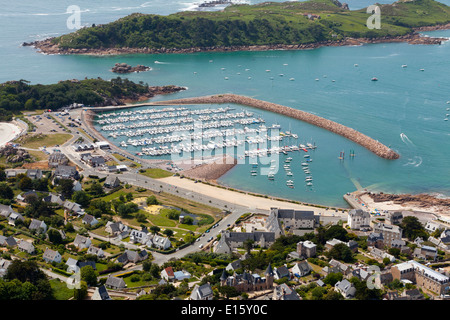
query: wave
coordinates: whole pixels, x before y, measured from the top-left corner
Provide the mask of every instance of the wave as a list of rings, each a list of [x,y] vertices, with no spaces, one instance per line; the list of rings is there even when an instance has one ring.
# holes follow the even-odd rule
[[[156,64],[171,64],[167,62],[155,61],[153,62]]]

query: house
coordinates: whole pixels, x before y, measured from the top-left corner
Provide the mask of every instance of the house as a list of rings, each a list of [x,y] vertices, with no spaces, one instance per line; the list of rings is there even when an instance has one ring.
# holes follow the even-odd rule
[[[242,268],[242,264],[240,259],[234,261],[230,263],[229,263],[225,269],[227,271],[234,271],[238,269]]]
[[[305,258],[313,257],[316,256],[317,246],[312,242],[308,240],[306,241],[301,241],[297,243],[297,253],[301,256]]]
[[[348,275],[351,271],[351,269],[349,266],[334,259],[331,259],[329,263],[330,266],[335,268],[335,270],[336,270],[344,275]]]
[[[306,260],[304,260],[300,262],[297,262],[291,270],[293,275],[297,277],[302,277],[308,274],[313,270],[312,268]]]
[[[25,220],[23,216],[20,213],[14,212],[8,216],[8,224],[13,225],[15,226],[17,221],[19,221],[19,220],[23,222]]]
[[[109,274],[105,283],[105,286],[111,289],[118,290],[120,290],[126,288],[127,286],[123,278],[119,278],[114,276],[110,275]]]
[[[394,256],[390,254],[385,251],[375,247],[370,247],[368,248],[371,254],[376,258],[381,259],[388,258],[390,262],[394,262],[396,260]]]
[[[348,242],[344,242],[338,239],[333,238],[332,240],[328,240],[325,245],[325,247],[327,250],[331,250],[335,245],[340,244],[344,244],[349,247],[349,249],[353,252],[357,252],[358,248],[358,243],[356,242],[357,241],[351,240]]]
[[[33,180],[36,179],[41,179],[43,175],[42,170],[40,169],[28,169],[26,174],[27,174],[28,177]]]
[[[413,253],[414,257],[422,259],[431,259],[435,261],[438,255],[437,248],[429,246],[423,246],[415,248]]]
[[[434,233],[436,231],[440,230],[442,232],[445,228],[444,226],[439,223],[438,223],[434,221],[427,221],[427,222],[424,227],[426,231],[428,231],[430,233]]]
[[[119,236],[122,234],[127,233],[127,235],[122,238],[128,237],[129,227],[125,225],[120,222],[114,222],[108,221],[105,227],[105,231],[114,237]]]
[[[70,214],[84,215],[84,209],[82,209],[80,205],[74,202],[66,200],[63,204],[63,208],[66,209],[64,210]]]
[[[74,180],[73,182],[73,186],[72,191],[79,191],[83,190],[82,185],[78,180]]]
[[[92,296],[91,300],[112,300],[110,297],[105,285],[103,285],[101,286],[96,288],[93,295]]]
[[[85,151],[94,150],[95,146],[95,145],[91,143],[86,143],[88,144],[77,144],[72,146],[73,150],[77,152],[81,152]]]
[[[103,186],[107,188],[112,189],[117,187],[120,186],[120,181],[118,177],[112,176],[109,175],[105,180],[105,181]]]
[[[402,293],[402,297],[406,297],[408,301],[409,300],[425,300],[425,298],[423,294],[416,288],[417,289],[406,290]]]
[[[54,152],[50,154],[48,160],[48,165],[50,168],[54,168],[59,166],[60,165],[68,165],[69,161],[69,159],[61,152]]]
[[[129,237],[130,237],[130,242],[133,243],[138,243],[151,247],[152,243],[151,238],[152,240],[152,235],[147,232],[146,230],[144,231],[140,231],[135,229],[131,229]]]
[[[75,166],[63,165],[59,165],[55,168],[54,173],[54,178],[57,179],[73,179],[77,180],[80,178],[79,173],[77,170]]]
[[[92,245],[90,245],[86,253],[87,254],[95,255],[100,258],[106,257],[104,251],[100,248],[96,247]]]
[[[68,267],[66,271],[70,273],[70,272],[74,273],[78,271],[79,271],[78,262],[79,261],[73,258],[69,257],[65,263]]]
[[[206,283],[200,286],[197,283],[192,290],[190,295],[189,300],[212,300],[213,298],[213,291],[210,284]]]
[[[85,214],[82,219],[82,223],[85,224],[86,224],[92,227],[99,223],[99,222],[94,216],[87,214]]]
[[[414,283],[419,287],[436,293],[440,295],[448,293],[450,285],[450,281],[449,277],[436,271],[413,260],[405,262],[395,265],[391,267],[391,272],[393,279],[397,279],[401,281],[406,280],[410,281]]]
[[[33,198],[38,198],[38,194],[33,190],[34,191],[28,191],[20,194],[16,196],[16,200],[22,204],[26,204],[27,203]]]
[[[26,175],[27,171],[27,169],[5,169],[6,178],[8,179],[10,178],[14,178],[21,174]]]
[[[30,242],[24,240],[20,240],[18,243],[18,249],[23,252],[25,252],[29,254],[33,254],[35,253],[35,249],[34,245]]]
[[[30,231],[35,231],[38,233],[46,233],[47,229],[47,226],[44,221],[41,221],[37,219],[32,219],[30,224],[28,228],[29,228]]]
[[[278,280],[282,278],[286,278],[289,279],[291,278],[291,274],[287,267],[285,266],[281,266],[279,267],[274,269],[274,278]]]
[[[369,247],[373,247],[381,249],[384,248],[384,239],[382,233],[374,232],[373,232],[369,234],[367,240],[367,244]]]
[[[360,209],[353,209],[349,211],[348,216],[347,222],[349,227],[354,230],[359,230],[366,229],[370,228],[370,213],[366,211],[364,211]]]
[[[358,268],[354,270],[353,270],[349,276],[358,278],[361,281],[366,281],[369,277],[371,274],[366,270],[362,268]]]
[[[128,250],[125,251],[125,252],[116,259],[116,263],[121,263],[124,265],[128,263],[136,263],[144,260],[148,258],[148,254],[147,251],[143,250],[139,252]]]
[[[182,271],[176,271],[174,272],[174,276],[176,280],[181,281],[185,279],[190,279],[191,275],[190,273],[185,270],[180,270]]]
[[[61,255],[58,252],[48,248],[47,247],[43,255],[43,260],[49,263],[55,262],[56,263],[60,263],[62,259]]]
[[[13,247],[17,245],[16,239],[11,236],[7,237],[0,235],[0,246],[5,247]]]
[[[320,221],[319,222],[320,216],[314,215],[314,211],[310,211],[287,209],[281,209],[273,207],[270,210],[269,217],[267,220],[266,224],[274,224],[275,220],[282,224],[283,224],[284,228],[289,227],[287,228],[295,230],[298,229],[313,229],[319,225]],[[270,226],[269,225],[266,226],[266,228]]]
[[[88,164],[94,168],[98,168],[103,167],[107,164],[106,163],[105,159],[101,156],[93,156],[88,160]]]
[[[296,291],[289,287],[287,284],[284,283],[275,287],[273,293],[272,300],[301,300],[300,296],[298,295]]]
[[[90,238],[82,236],[83,235],[77,234],[73,243],[73,245],[79,249],[86,249],[90,247],[91,243],[91,242]]]
[[[9,204],[9,206],[1,204],[0,205],[0,216],[3,216],[4,218],[8,218],[10,214],[15,212]]]
[[[61,195],[59,195],[51,193],[49,195],[45,196],[42,200],[45,202],[52,203],[56,204],[60,206],[64,206],[63,205],[65,201],[64,197]]]
[[[167,281],[171,281],[175,279],[175,277],[174,272],[172,267],[167,267],[161,271],[161,278],[165,279]]]
[[[334,287],[335,291],[336,291],[342,294],[343,297],[347,299],[352,298],[354,298],[356,292],[356,288],[346,279],[343,279],[343,280],[336,283]]]
[[[100,149],[110,149],[110,144],[106,141],[99,141],[95,143],[95,146]]]
[[[8,267],[10,266],[11,262],[10,260],[2,259],[0,257],[0,278],[2,278],[6,275]]]
[[[394,212],[389,212],[387,217],[389,222],[393,225],[397,225],[401,224],[401,223],[403,219],[403,213],[398,211]]]
[[[166,250],[170,248],[172,246],[170,241],[167,237],[163,237],[155,234],[151,240],[152,246],[155,247],[160,250]]]
[[[48,231],[52,230],[56,230],[61,236],[62,239],[65,240],[67,238],[65,233],[64,230],[60,229],[52,228],[54,227],[49,227]],[[48,240],[48,233],[47,231],[46,237]]]

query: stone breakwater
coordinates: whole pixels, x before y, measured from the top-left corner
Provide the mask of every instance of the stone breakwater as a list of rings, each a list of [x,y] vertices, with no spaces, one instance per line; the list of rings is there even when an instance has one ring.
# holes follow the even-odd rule
[[[189,98],[156,102],[150,104],[161,105],[196,104],[212,104],[233,103],[257,108],[280,114],[306,122],[334,133],[342,136],[366,148],[380,157],[391,160],[400,158],[399,154],[378,141],[373,139],[362,133],[351,128],[327,119],[293,108],[248,97],[232,94],[223,94],[203,97]]]

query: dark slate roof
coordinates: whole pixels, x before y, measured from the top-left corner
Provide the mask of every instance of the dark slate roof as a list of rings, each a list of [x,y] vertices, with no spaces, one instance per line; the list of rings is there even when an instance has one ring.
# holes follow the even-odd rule
[[[105,286],[106,285],[103,285],[97,288],[97,289],[100,296],[101,300],[111,300],[111,299],[107,290]]]

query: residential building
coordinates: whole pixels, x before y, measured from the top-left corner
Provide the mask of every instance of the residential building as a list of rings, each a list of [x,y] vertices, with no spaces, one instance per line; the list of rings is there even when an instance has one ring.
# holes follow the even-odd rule
[[[8,267],[9,267],[12,261],[0,258],[0,278],[2,278],[6,275]]]
[[[210,283],[206,283],[200,286],[197,283],[192,290],[190,295],[189,300],[212,300],[213,298],[213,292]]]
[[[40,169],[28,169],[27,171],[27,175],[30,179],[34,180],[35,179],[41,179],[43,176],[42,170]]]
[[[300,296],[297,294],[298,293],[286,284],[284,283],[275,287],[273,293],[272,300],[301,300]]]
[[[32,219],[30,224],[28,228],[29,228],[30,231],[34,231],[38,233],[46,233],[47,229],[47,226],[44,221],[41,221],[37,219]]]
[[[366,229],[370,228],[370,217],[371,217],[369,212],[361,210],[362,209],[351,209],[348,214],[348,218],[347,222],[349,227],[354,230],[359,230]]]
[[[139,252],[128,250],[126,250],[123,254],[119,256],[116,260],[117,263],[121,263],[125,265],[129,263],[136,263],[144,260],[148,258],[148,252],[144,250],[139,251]]]
[[[254,245],[258,245],[262,248],[267,248],[275,242],[275,232],[265,232],[261,231],[249,232],[231,232],[228,230],[223,230],[219,241],[215,248],[215,253],[231,253],[234,249],[243,247],[243,245],[246,240],[250,240],[254,241]]]
[[[404,280],[408,280],[416,284],[417,286],[435,293],[439,295],[443,294],[447,294],[449,290],[449,277],[438,272],[413,260],[412,260],[398,264],[391,267],[391,271],[393,279]]]
[[[397,212],[389,212],[387,218],[389,222],[393,225],[397,225],[401,224],[401,223],[403,219],[403,213],[399,211],[395,211]]]
[[[427,222],[424,227],[426,231],[427,231],[430,233],[434,233],[434,232],[439,230],[442,232],[445,228],[445,226],[435,221],[427,221]]]
[[[414,257],[421,259],[431,259],[435,261],[438,255],[437,248],[429,246],[423,246],[415,248],[413,253]]]
[[[225,269],[227,271],[234,271],[238,269],[242,268],[242,264],[240,259],[234,261],[230,263],[229,263]]]
[[[0,236],[0,246],[5,247],[13,247],[17,245],[17,243],[14,237],[10,236],[8,237],[1,235]]]
[[[152,239],[151,240],[151,245],[156,248],[160,250],[165,250],[169,249],[172,245],[169,239],[169,238],[157,235],[154,235]]]
[[[246,272],[245,270],[243,274],[236,274],[236,273],[232,276],[227,276],[225,268],[220,278],[220,282],[222,286],[232,286],[236,288],[240,292],[244,292],[266,290],[271,290],[273,287],[274,272],[270,264],[267,269],[266,268],[265,277],[262,277],[257,274],[251,274]]]
[[[20,240],[18,243],[18,249],[23,252],[25,252],[29,254],[34,254],[35,252],[35,248],[33,244],[32,243],[25,240]]]
[[[50,168],[54,168],[59,166],[60,165],[68,165],[69,161],[69,159],[61,152],[54,152],[50,154],[48,160],[48,165]]]
[[[344,276],[350,274],[351,272],[351,268],[346,264],[338,261],[334,259],[332,259],[331,261],[330,259],[329,265],[334,268],[334,270],[343,274]]]
[[[56,262],[56,263],[60,263],[62,259],[61,255],[58,252],[48,248],[47,247],[43,255],[43,260],[49,263]]]
[[[273,269],[274,274],[274,278],[277,280],[284,278],[291,279],[291,274],[287,266],[284,265]]]
[[[10,214],[15,212],[9,204],[9,206],[1,204],[0,205],[0,216],[3,216],[4,218],[8,218]]]
[[[111,289],[118,290],[120,290],[126,288],[127,286],[123,278],[116,277],[109,274],[105,283],[105,286]]]
[[[272,222],[272,223],[276,220],[283,224],[284,228],[292,229],[313,229],[319,226],[320,222],[320,216],[314,215],[314,211],[308,211],[288,209],[281,209],[272,207],[270,212],[268,221]]]
[[[378,232],[373,232],[369,234],[367,240],[367,245],[370,247],[374,247],[380,249],[384,248],[384,241],[383,234]]]
[[[82,249],[86,249],[90,247],[92,242],[91,241],[89,237],[85,237],[79,234],[77,234],[73,243],[74,246],[81,250]]]
[[[172,267],[167,267],[161,271],[161,278],[166,280],[167,281],[173,281],[175,278],[174,272]]]
[[[101,286],[96,288],[93,295],[92,296],[91,300],[112,300],[110,297],[105,285],[103,285]]]
[[[301,256],[305,258],[314,257],[316,256],[317,246],[312,242],[308,240],[306,241],[301,241],[297,243],[297,253]]]
[[[84,209],[82,209],[80,205],[74,202],[66,200],[63,204],[63,207],[67,213],[71,214],[82,215],[84,214]]]
[[[75,166],[63,165],[59,165],[55,168],[54,173],[54,178],[57,179],[73,179],[77,180],[80,178],[79,173],[77,170]]]
[[[354,298],[356,293],[356,289],[347,279],[343,279],[343,280],[336,283],[334,287],[334,288],[337,292],[341,293],[343,297],[347,299],[352,298]]]
[[[383,223],[378,223],[374,224],[374,232],[383,234],[384,244],[386,246],[391,247],[391,242],[394,240],[401,240],[402,238],[402,229],[398,226],[394,225],[390,225]]]
[[[306,260],[303,260],[303,261],[295,263],[291,270],[293,275],[297,277],[302,277],[308,275],[313,270],[312,268]]]
[[[99,223],[99,222],[94,216],[87,214],[85,214],[82,219],[82,223],[85,224],[86,224],[92,227]]]
[[[15,226],[17,221],[19,221],[19,220],[23,222],[25,219],[21,214],[16,212],[12,212],[8,217],[8,224]]]
[[[109,233],[110,235],[114,237],[119,236],[122,234],[126,233],[126,234],[123,238],[127,237],[129,233],[130,228],[122,223],[123,222],[114,222],[108,221],[105,227],[105,231]]]
[[[120,186],[120,181],[118,177],[114,176],[108,175],[104,182],[104,184],[103,186],[107,188],[112,189],[117,187]]]
[[[56,194],[50,193],[49,195],[45,196],[42,200],[45,202],[52,203],[56,204],[60,206],[64,206],[63,205],[65,201],[65,199],[62,195],[58,195]]]

